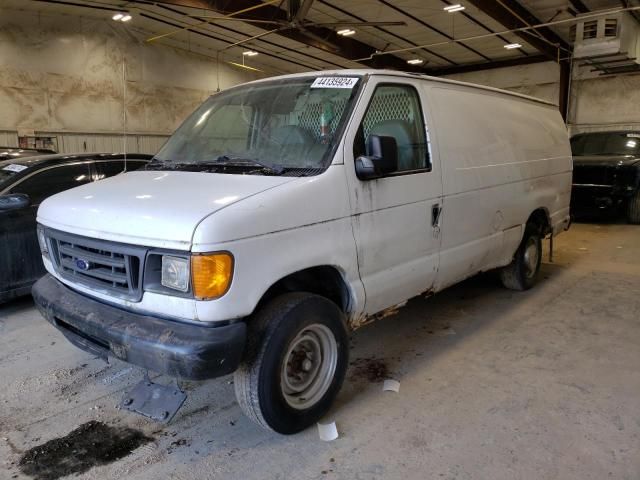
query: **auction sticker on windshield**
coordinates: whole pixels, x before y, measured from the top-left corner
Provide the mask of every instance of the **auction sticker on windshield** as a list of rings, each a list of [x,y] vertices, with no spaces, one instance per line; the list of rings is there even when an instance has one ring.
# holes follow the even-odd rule
[[[354,87],[359,79],[354,77],[317,77],[312,84],[310,88],[343,88],[350,89]]]
[[[27,166],[16,164],[10,164],[2,168],[2,170],[16,172],[20,172],[28,168]]]

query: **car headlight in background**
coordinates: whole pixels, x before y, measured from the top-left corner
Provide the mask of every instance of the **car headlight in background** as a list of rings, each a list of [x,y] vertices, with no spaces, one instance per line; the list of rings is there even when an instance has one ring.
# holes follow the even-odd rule
[[[185,258],[164,255],[162,257],[161,280],[161,284],[166,287],[184,292],[189,291],[189,261]]]
[[[232,254],[226,252],[219,252],[208,254],[196,254],[191,257],[191,270],[193,293],[196,299],[201,300],[209,300],[221,297],[227,292],[232,280],[234,263]]]
[[[44,229],[38,225],[37,230],[37,236],[41,252],[43,255],[48,256],[48,248],[45,235],[44,234]]]

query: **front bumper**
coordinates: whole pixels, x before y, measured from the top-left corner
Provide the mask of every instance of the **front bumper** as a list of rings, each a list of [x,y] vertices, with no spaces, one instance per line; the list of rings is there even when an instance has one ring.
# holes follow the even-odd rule
[[[243,354],[246,340],[246,323],[241,321],[224,326],[210,327],[177,322],[134,313],[96,301],[72,290],[49,274],[39,280],[34,286],[32,292],[37,307],[43,316],[63,334],[72,343],[83,350],[104,358],[111,355],[124,361],[153,371],[184,379],[199,380],[221,376],[233,372],[239,364]]]
[[[571,203],[573,209],[590,209],[594,208],[603,209],[617,207],[621,205],[631,196],[636,192],[629,188],[623,188],[612,185],[589,185],[573,184]]]

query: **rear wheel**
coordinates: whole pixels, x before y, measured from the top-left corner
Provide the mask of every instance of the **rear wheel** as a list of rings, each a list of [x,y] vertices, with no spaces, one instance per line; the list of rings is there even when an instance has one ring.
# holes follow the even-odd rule
[[[627,206],[627,219],[629,223],[634,224],[640,224],[640,191],[637,191],[631,198],[630,196]]]
[[[334,303],[321,296],[303,293],[289,293],[276,298],[259,311],[250,321],[248,347],[246,357],[236,372],[234,382],[237,400],[246,415],[261,426],[283,434],[290,434],[298,432],[318,421],[329,409],[343,382],[348,362],[348,337],[343,314]]]
[[[532,225],[527,225],[523,239],[510,264],[500,270],[501,281],[505,287],[514,290],[526,290],[532,287],[535,283],[540,267],[542,256],[542,236],[539,228]]]

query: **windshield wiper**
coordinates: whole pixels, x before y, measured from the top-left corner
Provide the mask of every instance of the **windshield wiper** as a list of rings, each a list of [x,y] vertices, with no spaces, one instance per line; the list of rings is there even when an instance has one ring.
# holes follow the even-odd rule
[[[215,161],[207,162],[197,162],[213,166],[217,165],[224,166],[242,167],[251,168],[260,168],[263,172],[277,175],[281,175],[285,169],[282,165],[275,165],[271,166],[255,159],[251,159],[239,157],[234,157],[227,155],[220,155]]]
[[[264,174],[276,175],[280,175],[285,171],[285,167],[278,165],[271,166],[254,159],[238,157],[232,157],[228,155],[222,155],[213,160],[209,160],[193,162],[177,162],[169,160],[153,160],[147,164],[146,169],[186,170],[190,171],[215,170],[219,168],[229,167],[249,169],[260,172]]]

